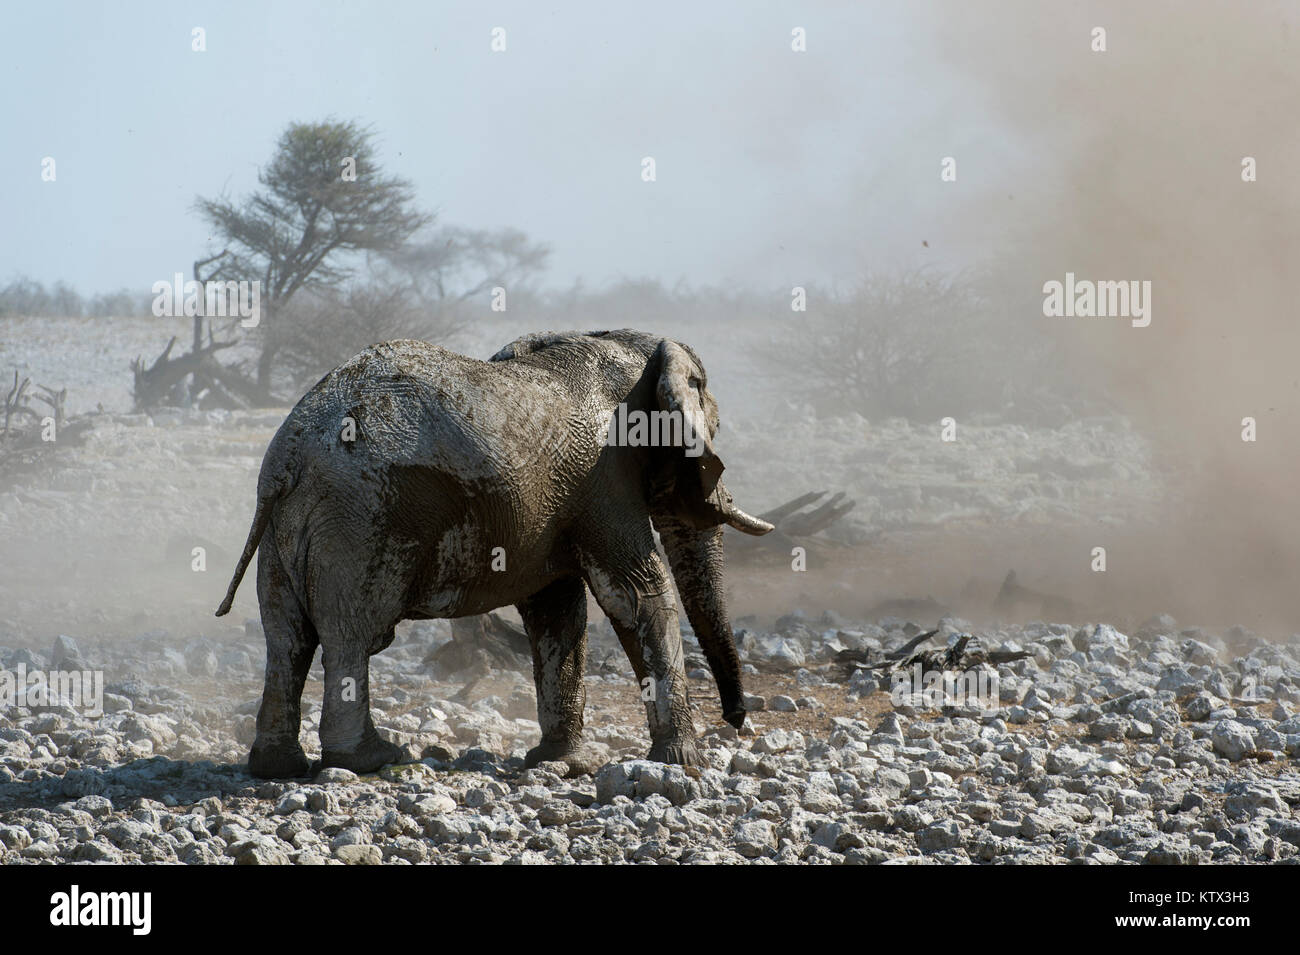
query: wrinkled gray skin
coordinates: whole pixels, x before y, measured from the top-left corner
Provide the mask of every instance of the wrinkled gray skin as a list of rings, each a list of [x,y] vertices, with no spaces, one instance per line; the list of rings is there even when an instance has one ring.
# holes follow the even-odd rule
[[[323,651],[325,686],[320,735],[324,765],[367,772],[400,758],[399,748],[379,735],[369,714],[368,657],[390,645],[400,620],[467,616],[514,604],[522,617],[532,646],[542,740],[527,755],[527,765],[558,758],[582,765],[587,586],[611,621],[645,691],[652,760],[687,764],[697,760],[673,589],[651,532],[658,531],[686,611],[715,678],[726,720],[739,728],[745,719],[740,670],[724,596],[722,523],[756,535],[772,528],[735,507],[719,478],[724,467],[713,450],[718,410],[697,355],[678,343],[635,331],[526,335],[484,363],[417,340],[374,345],[325,377],[293,409],[272,441],[260,471],[253,527],[219,615],[227,613],[247,563],[258,554],[258,593],[267,645],[265,688],[248,766],[259,777],[302,776],[310,767],[299,742],[301,692],[318,643]],[[606,447],[607,422],[620,401],[633,410],[679,410],[708,441],[701,457],[689,457],[683,448]],[[355,440],[344,441],[346,418],[355,420]]]

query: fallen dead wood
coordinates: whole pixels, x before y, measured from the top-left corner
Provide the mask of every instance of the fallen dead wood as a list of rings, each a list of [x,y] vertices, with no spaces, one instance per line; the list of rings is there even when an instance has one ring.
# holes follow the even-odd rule
[[[5,397],[3,427],[0,431],[0,437],[9,438],[15,434],[24,434],[33,428],[33,423],[43,426],[46,419],[52,419],[57,428],[66,422],[65,408],[67,393],[67,388],[58,391],[41,385],[36,386],[41,394],[28,394],[31,378],[20,378],[19,372],[15,368],[13,385]],[[48,411],[41,411],[30,406],[33,399],[47,405]]]
[[[760,516],[760,518],[774,524],[778,531],[790,537],[810,536],[828,528],[839,521],[856,506],[856,502],[846,498],[845,492],[838,492],[820,504],[806,511],[802,509],[815,502],[828,492],[816,491],[800,496]]]
[[[16,369],[12,385],[5,394],[0,427],[0,476],[7,477],[33,469],[59,447],[79,444],[91,426],[89,418],[69,419],[66,413],[67,388],[57,390],[37,384],[33,393],[31,378],[21,377]],[[43,404],[44,408],[32,406],[33,401]]]
[[[857,671],[882,671],[884,675],[900,670],[909,670],[920,664],[922,673],[937,672],[964,672],[985,665],[995,666],[1031,657],[1033,653],[1025,651],[988,650],[981,646],[969,647],[970,636],[963,634],[951,646],[940,649],[928,649],[913,653],[921,643],[938,634],[937,629],[919,635],[900,647],[887,653],[871,650],[844,650],[837,654],[835,660],[843,678],[847,680]]]
[[[836,654],[835,661],[845,677],[850,676],[859,669],[873,670],[896,663],[912,652],[917,646],[939,633],[937,629],[919,634],[900,647],[892,651],[884,651],[873,648],[843,650]]]
[[[235,338],[216,339],[210,317],[206,320],[207,342],[204,342],[204,315],[195,315],[190,351],[175,357],[171,356],[177,340],[174,336],[150,365],[139,356],[131,364],[134,380],[134,398],[137,411],[164,406],[196,406],[202,408],[244,409],[275,404],[278,400],[262,391],[254,378],[244,372],[243,363],[223,364],[216,359],[217,353],[240,344]],[[218,275],[215,269],[204,278],[204,268],[225,259],[228,253],[224,250],[214,256],[194,262],[193,269],[195,281],[201,289]],[[223,334],[232,334],[239,320],[231,319]]]
[[[530,643],[524,630],[494,613],[451,619],[452,639],[426,655],[423,662],[429,665],[437,678],[444,679],[470,671],[481,673],[493,668],[531,673],[532,668]]]
[[[834,545],[826,538],[811,539],[837,524],[856,506],[856,502],[847,498],[844,492],[837,492],[824,500],[828,491],[813,491],[798,496],[757,516],[774,525],[774,531],[758,538],[727,529],[727,552],[729,557],[739,562],[750,562],[761,559],[764,554],[780,554],[788,561],[793,547],[822,549]]]
[[[216,341],[209,328],[209,341],[178,357],[170,356],[177,339],[173,336],[152,364],[147,364],[141,355],[130,364],[134,378],[134,397],[137,410],[143,410],[167,405],[180,406],[195,404],[203,407],[247,408],[255,405],[257,392],[255,383],[240,373],[237,366],[224,366],[214,358],[218,352],[236,345],[234,340]]]

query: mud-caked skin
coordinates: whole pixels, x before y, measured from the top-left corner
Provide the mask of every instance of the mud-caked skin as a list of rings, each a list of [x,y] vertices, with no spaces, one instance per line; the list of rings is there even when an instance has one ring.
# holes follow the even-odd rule
[[[219,615],[227,613],[246,567],[258,554],[258,593],[267,644],[265,688],[248,767],[258,777],[298,776],[310,768],[299,742],[301,692],[317,646],[323,651],[325,685],[320,734],[323,764],[366,773],[401,758],[399,748],[379,735],[370,716],[367,658],[391,644],[398,621],[476,615],[511,603],[517,607],[531,642],[542,739],[527,755],[528,765],[556,759],[591,770],[582,745],[587,587],[609,618],[631,662],[645,700],[654,760],[687,764],[697,760],[672,583],[653,541],[658,530],[680,597],[717,683],[725,719],[739,728],[745,719],[740,669],[724,596],[722,523],[756,535],[772,527],[738,509],[720,481],[723,465],[713,449],[718,411],[699,358],[684,345],[644,333],[623,331],[526,335],[484,363],[421,341],[394,341],[371,347],[322,379],[293,409],[271,442],[260,471],[253,526]],[[607,445],[609,422],[621,402],[628,412],[676,412],[689,426],[678,446]]]

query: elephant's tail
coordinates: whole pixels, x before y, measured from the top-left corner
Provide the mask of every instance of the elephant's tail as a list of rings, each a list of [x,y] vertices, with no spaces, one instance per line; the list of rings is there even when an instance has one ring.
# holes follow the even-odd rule
[[[260,486],[252,523],[243,551],[235,569],[225,597],[216,611],[215,616],[225,616],[230,610],[237,590],[248,566],[257,550],[260,541],[270,521],[273,507],[285,489],[279,484]]]

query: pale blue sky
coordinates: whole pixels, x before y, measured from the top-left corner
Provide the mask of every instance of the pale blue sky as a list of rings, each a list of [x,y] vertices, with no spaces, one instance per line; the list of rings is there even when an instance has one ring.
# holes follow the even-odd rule
[[[1017,149],[996,130],[974,84],[946,68],[919,4],[901,1],[870,3],[539,3],[43,3],[8,7],[0,42],[0,281],[22,272],[46,282],[64,278],[86,293],[126,286],[139,290],[188,266],[206,247],[206,232],[191,207],[196,195],[246,194],[286,123],[336,116],[374,125],[384,167],[415,182],[420,203],[452,225],[519,228],[554,248],[547,284],[563,285],[580,276],[595,285],[623,275],[771,286],[850,280],[865,267],[883,264],[963,264],[978,257],[998,225],[962,205],[1012,173]],[[952,153],[963,157],[961,187],[939,182],[939,160]],[[640,181],[640,160],[648,154],[658,161],[658,183]],[[807,28],[808,53],[790,52],[790,30]],[[490,30],[506,28],[508,51],[490,52]],[[57,160],[57,183],[39,179],[44,155]],[[206,28],[207,52],[191,52],[191,30]]]

